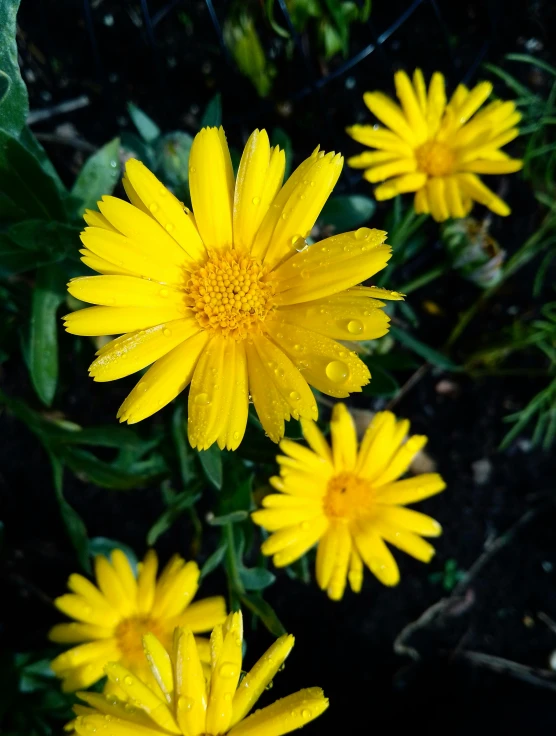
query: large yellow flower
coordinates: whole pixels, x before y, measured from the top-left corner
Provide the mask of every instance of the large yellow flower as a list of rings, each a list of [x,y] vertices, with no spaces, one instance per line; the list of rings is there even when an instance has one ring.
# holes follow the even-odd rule
[[[242,662],[243,624],[241,612],[229,615],[224,625],[216,626],[211,636],[212,665],[206,679],[194,636],[189,628],[176,628],[170,657],[157,638],[150,633],[144,637],[145,658],[152,674],[148,684],[117,663],[107,664],[106,673],[113,684],[122,689],[127,697],[127,703],[115,697],[86,692],[78,696],[88,704],[75,706],[77,718],[72,724],[79,736],[89,736],[95,732],[109,736],[167,736],[172,733],[187,736],[223,736],[229,733],[235,736],[280,736],[302,727],[322,713],[329,705],[320,688],[313,687],[299,691],[249,715],[256,702],[282,666],[294,643],[292,635],[284,635],[276,641],[241,680]]]
[[[439,474],[434,473],[398,480],[408,469],[413,457],[426,445],[427,437],[415,435],[404,441],[409,430],[409,421],[399,420],[390,412],[380,412],[375,415],[358,447],[354,422],[344,404],[335,404],[330,425],[332,442],[331,448],[314,422],[302,420],[302,430],[311,450],[290,440],[283,440],[279,446],[287,455],[277,457],[282,476],[270,478],[270,483],[281,493],[268,495],[262,501],[264,509],[252,513],[253,520],[273,534],[262,544],[262,553],[273,556],[273,563],[279,567],[291,564],[317,543],[316,574],[318,584],[334,600],[341,600],[348,580],[353,591],[359,592],[362,585],[364,563],[384,585],[393,586],[399,582],[398,566],[386,545],[386,541],[422,561],[429,562],[435,550],[422,536],[439,536],[441,526],[429,516],[402,507],[442,491],[446,486]]]
[[[518,135],[517,125],[521,118],[513,102],[494,101],[477,113],[492,91],[491,82],[482,82],[470,90],[460,84],[447,104],[444,77],[438,71],[433,75],[427,91],[421,69],[414,71],[413,84],[403,70],[395,74],[396,91],[402,107],[379,91],[364,94],[366,107],[387,127],[382,128],[376,125],[355,125],[347,129],[348,134],[357,141],[378,151],[363,153],[348,160],[349,166],[366,169],[363,177],[373,183],[386,181],[374,190],[377,200],[384,200],[406,192],[415,192],[415,210],[419,213],[430,213],[436,221],[467,216],[475,200],[500,215],[509,215],[510,208],[480,180],[477,174],[504,174],[516,172],[522,168],[522,161],[509,158],[500,148]]]
[[[209,631],[226,618],[225,600],[221,597],[213,597],[191,603],[198,588],[199,568],[195,562],[186,562],[177,554],[170,560],[157,580],[158,559],[153,549],[147,552],[136,577],[125,554],[120,550],[113,550],[110,561],[102,555],[95,557],[95,574],[98,587],[79,574],[69,576],[68,586],[72,593],[56,598],[53,604],[75,622],[55,625],[49,632],[49,638],[54,642],[66,644],[81,643],[57,657],[51,664],[53,671],[63,680],[62,689],[69,692],[82,688],[86,688],[104,676],[106,662],[116,661],[136,673],[145,675],[149,672],[143,657],[142,636],[149,632],[155,634],[167,649],[171,648],[172,634],[177,625],[186,625],[195,633]],[[210,660],[207,640],[198,639],[206,661]]]
[[[236,449],[244,435],[250,397],[267,434],[276,442],[284,435],[284,421],[291,417],[317,418],[317,406],[308,384],[334,397],[344,397],[366,385],[371,375],[361,360],[336,340],[369,340],[386,334],[389,322],[380,299],[397,299],[401,296],[380,288],[356,286],[384,267],[391,254],[383,232],[364,228],[335,236],[308,248],[305,240],[342,171],[342,155],[315,151],[281,187],[285,162],[284,151],[270,147],[266,132],[257,130],[248,138],[235,183],[224,131],[207,127],[197,135],[191,149],[189,177],[194,216],[139,161],[128,161],[124,186],[132,204],[110,196],[99,202],[100,212],[86,212],[88,226],[82,234],[84,263],[103,275],[75,279],[68,284],[71,295],[97,306],[72,313],[65,318],[68,332],[81,335],[125,334],[102,347],[89,370],[95,381],[109,381],[129,375],[154,363],[119,409],[119,420],[134,423],[148,417],[172,400],[190,383],[188,419],[191,445],[205,450],[216,441],[221,448]]]

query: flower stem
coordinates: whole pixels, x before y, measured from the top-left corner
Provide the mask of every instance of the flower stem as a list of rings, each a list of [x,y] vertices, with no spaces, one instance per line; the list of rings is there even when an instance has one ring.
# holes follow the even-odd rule
[[[446,262],[430,268],[429,270],[410,281],[399,289],[400,292],[406,295],[433,281],[445,273],[449,269],[449,265]]]

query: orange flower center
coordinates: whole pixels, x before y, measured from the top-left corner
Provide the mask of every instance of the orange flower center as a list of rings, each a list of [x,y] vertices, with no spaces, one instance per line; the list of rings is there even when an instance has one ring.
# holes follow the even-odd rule
[[[453,151],[447,146],[444,143],[432,140],[426,142],[416,149],[415,153],[419,170],[433,176],[443,176],[451,174],[454,168],[455,158]]]
[[[332,519],[339,519],[352,520],[357,517],[367,514],[371,509],[373,498],[372,489],[369,482],[347,471],[331,478],[328,484],[327,493],[323,502],[323,508],[326,515]]]
[[[167,629],[160,622],[147,616],[139,616],[122,620],[115,631],[118,646],[122,655],[122,659],[126,665],[143,665],[145,657],[143,647],[142,638],[145,634],[150,633],[154,634],[165,646],[169,645]]]
[[[274,286],[267,278],[266,268],[256,259],[231,251],[221,254],[213,254],[206,263],[191,275],[187,286],[189,303],[203,329],[210,330],[242,340],[250,333],[258,331],[260,324],[274,308],[273,298]]]

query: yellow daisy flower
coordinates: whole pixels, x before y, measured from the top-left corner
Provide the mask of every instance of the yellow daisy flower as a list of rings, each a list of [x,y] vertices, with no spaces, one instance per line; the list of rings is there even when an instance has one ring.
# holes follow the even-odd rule
[[[282,666],[295,643],[292,635],[284,635],[276,641],[241,680],[242,662],[243,625],[241,612],[229,615],[224,624],[216,627],[211,636],[211,667],[206,678],[194,636],[189,628],[176,628],[170,656],[155,635],[147,634],[143,640],[146,660],[152,674],[148,684],[119,664],[111,663],[106,666],[106,673],[111,682],[122,689],[132,706],[114,696],[108,697],[90,692],[78,693],[88,706],[75,705],[77,717],[73,724],[78,736],[87,736],[96,731],[107,736],[167,736],[172,733],[187,736],[223,736],[228,733],[237,736],[280,736],[302,727],[320,715],[329,705],[320,688],[313,687],[299,691],[249,715],[256,702]]]
[[[308,248],[305,241],[341,172],[343,158],[338,154],[315,151],[281,187],[286,157],[278,147],[270,148],[267,132],[255,130],[246,144],[235,183],[224,130],[206,127],[195,137],[190,156],[189,180],[194,214],[182,205],[141,162],[128,161],[123,184],[132,204],[107,196],[99,204],[100,212],[86,212],[87,229],[81,234],[83,262],[103,275],[71,280],[68,291],[77,298],[97,305],[66,316],[67,331],[83,336],[124,334],[100,349],[89,371],[96,381],[115,380],[154,364],[123,403],[118,414],[120,421],[135,423],[155,413],[190,384],[188,420],[191,446],[206,450],[216,441],[221,448],[236,449],[244,436],[250,397],[267,434],[276,442],[284,435],[284,421],[291,417],[317,418],[317,406],[308,384],[331,396],[344,397],[366,385],[371,375],[362,361],[336,340],[370,340],[386,334],[389,322],[380,299],[398,299],[402,296],[380,288],[356,286],[384,267],[391,254],[383,232],[366,228],[335,236]]]
[[[373,183],[385,181],[374,190],[377,200],[385,200],[406,192],[415,192],[415,209],[417,213],[430,213],[436,221],[465,217],[470,211],[474,201],[483,204],[497,214],[507,216],[511,209],[481,181],[477,174],[508,174],[522,169],[522,161],[512,159],[499,149],[519,135],[517,125],[521,118],[514,103],[496,100],[477,112],[492,92],[492,83],[483,81],[470,90],[461,83],[447,103],[444,76],[438,72],[433,74],[427,91],[422,71],[418,68],[413,74],[413,84],[405,72],[399,71],[394,75],[396,91],[401,107],[381,92],[368,92],[363,96],[366,106],[386,127],[375,125],[354,125],[347,129],[348,134],[357,141],[378,151],[363,153],[348,160],[349,166],[365,169],[364,178]]]
[[[142,638],[145,633],[154,633],[168,650],[171,646],[172,634],[176,626],[185,625],[196,633],[209,631],[226,618],[226,606],[223,597],[210,597],[191,604],[197,590],[200,572],[196,562],[187,562],[178,555],[173,556],[157,579],[158,558],[153,549],[147,552],[136,577],[125,554],[116,548],[111,554],[111,561],[101,555],[95,557],[95,576],[98,587],[81,575],[73,574],[69,577],[68,587],[72,592],[56,598],[53,604],[75,622],[57,624],[49,632],[49,640],[63,644],[80,643],[51,661],[51,669],[63,680],[62,688],[66,693],[88,687],[104,676],[106,662],[115,661],[141,676],[148,673],[143,654]],[[208,640],[199,639],[199,645],[206,661],[210,661]]]
[[[380,412],[375,415],[358,447],[355,425],[345,405],[335,404],[330,425],[332,444],[331,448],[314,422],[302,420],[302,430],[311,450],[289,440],[283,440],[280,445],[286,456],[277,456],[281,475],[270,479],[270,483],[281,493],[268,495],[262,501],[264,508],[253,513],[252,520],[272,533],[260,548],[265,555],[272,555],[277,568],[291,564],[317,543],[316,576],[318,584],[332,600],[342,599],[347,579],[354,593],[361,590],[364,563],[384,585],[393,586],[399,582],[399,570],[394,558],[386,545],[386,541],[422,561],[429,562],[435,550],[422,536],[439,536],[441,526],[430,517],[403,507],[442,491],[446,484],[436,472],[398,480],[408,469],[413,457],[426,445],[427,437],[415,435],[405,441],[409,428],[408,420],[399,420],[389,411]]]

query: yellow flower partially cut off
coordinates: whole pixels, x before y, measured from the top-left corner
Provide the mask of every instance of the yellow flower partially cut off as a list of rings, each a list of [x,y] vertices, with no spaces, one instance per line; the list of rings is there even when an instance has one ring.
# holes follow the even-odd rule
[[[88,736],[95,731],[106,736],[158,736],[172,734],[187,736],[280,736],[302,727],[320,715],[329,706],[321,688],[312,687],[299,691],[249,715],[257,701],[283,665],[294,644],[292,635],[284,635],[276,641],[241,680],[242,661],[243,625],[241,612],[229,615],[224,624],[216,627],[211,636],[211,666],[207,678],[204,674],[200,655],[193,633],[187,628],[176,628],[170,655],[154,635],[149,634],[144,637],[145,658],[151,673],[150,683],[145,682],[117,663],[107,664],[106,673],[111,682],[125,692],[127,703],[115,696],[107,697],[94,693],[78,693],[87,706],[75,705],[77,717],[73,724],[78,736]]]
[[[517,125],[521,118],[514,102],[497,100],[480,109],[492,92],[492,83],[483,81],[471,89],[460,83],[449,102],[446,96],[444,76],[438,72],[434,73],[427,90],[422,72],[417,68],[411,81],[405,72],[399,70],[394,77],[399,105],[381,92],[367,92],[364,96],[364,103],[385,127],[374,125],[354,125],[347,129],[348,134],[358,142],[377,150],[365,152],[349,159],[348,166],[365,169],[363,177],[372,183],[385,182],[374,189],[377,200],[385,200],[406,192],[415,192],[414,206],[417,213],[430,213],[436,221],[465,217],[471,211],[474,201],[484,205],[497,214],[504,216],[510,214],[509,206],[481,181],[479,174],[512,174],[522,168],[522,161],[513,159],[500,149],[519,135]]]
[[[342,155],[316,151],[282,184],[286,156],[278,147],[270,148],[267,132],[256,130],[247,141],[235,182],[223,129],[205,128],[196,136],[191,150],[189,176],[193,213],[183,206],[141,162],[128,161],[123,183],[131,203],[107,196],[99,204],[100,212],[86,212],[87,227],[81,235],[83,262],[102,275],[73,279],[68,289],[75,298],[97,305],[65,316],[65,326],[71,334],[93,336],[123,334],[100,349],[89,371],[96,382],[122,378],[153,364],[120,407],[119,421],[140,422],[167,404],[189,385],[188,435],[193,448],[206,449],[216,441],[221,448],[236,449],[244,436],[250,397],[268,437],[277,442],[284,434],[284,422],[292,416],[317,419],[317,406],[309,385],[333,397],[345,397],[369,382],[370,374],[363,362],[337,340],[370,340],[386,334],[389,324],[382,299],[401,299],[400,295],[381,288],[357,286],[384,267],[391,255],[383,232],[365,228],[338,235],[307,248],[305,240],[341,173]]]
[[[446,485],[438,473],[428,473],[401,480],[414,457],[426,445],[427,437],[415,435],[407,438],[409,423],[386,411],[377,413],[368,427],[359,446],[353,419],[343,403],[334,405],[330,426],[331,446],[315,423],[309,420],[302,420],[303,433],[310,449],[290,440],[283,440],[279,446],[286,455],[277,457],[281,476],[271,477],[270,484],[281,493],[268,495],[261,501],[264,508],[253,513],[253,520],[272,534],[260,548],[265,555],[271,555],[277,568],[289,565],[317,544],[316,575],[318,585],[334,600],[342,599],[347,581],[355,593],[361,590],[364,565],[385,585],[394,587],[399,581],[398,566],[385,541],[419,560],[429,562],[435,550],[423,537],[437,537],[441,532],[440,524],[428,516],[404,507],[442,491]]]
[[[165,648],[171,649],[173,631],[176,626],[185,625],[195,633],[208,632],[226,619],[226,607],[224,599],[218,596],[192,602],[197,591],[200,572],[196,562],[187,562],[178,555],[172,557],[157,579],[158,560],[155,552],[149,549],[135,576],[126,555],[118,548],[111,552],[111,560],[101,554],[95,558],[96,585],[78,573],[70,575],[67,585],[71,592],[55,599],[54,606],[75,621],[56,625],[49,632],[49,640],[62,644],[78,644],[51,661],[51,669],[63,680],[62,689],[69,692],[88,687],[103,677],[107,662],[117,662],[131,671],[145,677],[150,676],[143,654],[142,637],[148,633],[155,634]],[[204,661],[210,661],[208,640],[198,639]]]

